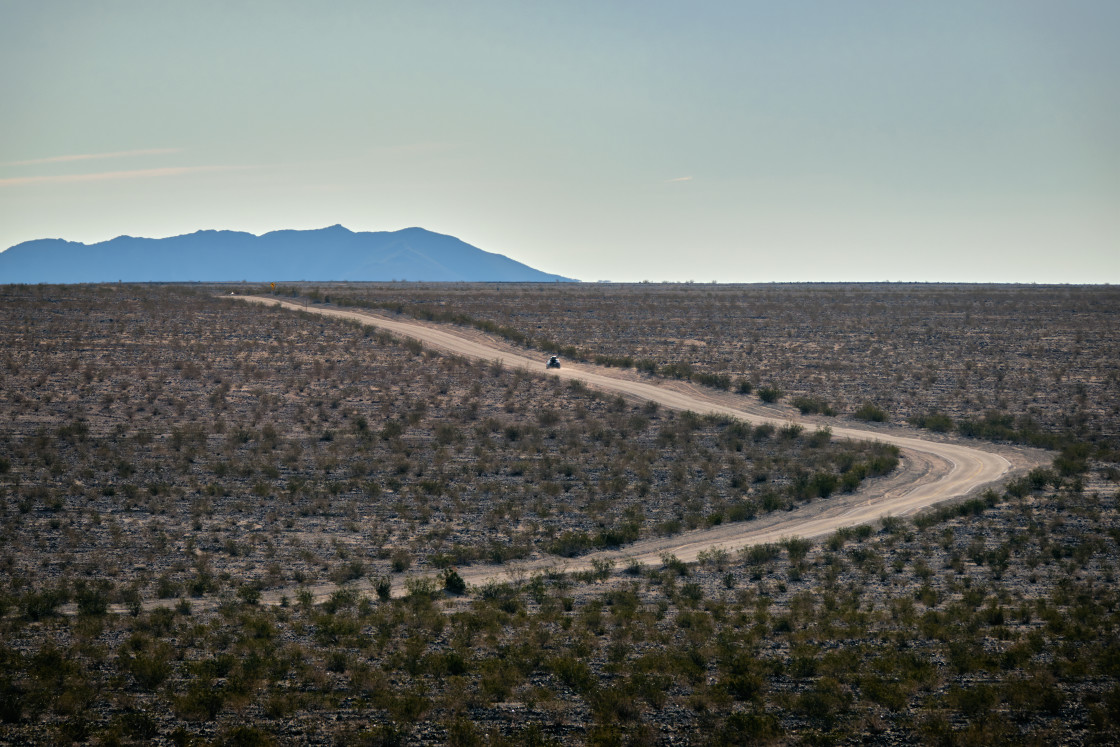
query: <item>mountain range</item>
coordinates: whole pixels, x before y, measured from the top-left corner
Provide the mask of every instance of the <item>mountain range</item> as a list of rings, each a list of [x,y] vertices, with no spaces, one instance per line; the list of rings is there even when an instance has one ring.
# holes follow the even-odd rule
[[[543,272],[499,254],[487,252],[453,237],[414,227],[392,232],[353,232],[340,225],[314,230],[281,230],[258,235],[243,232],[204,230],[189,234],[159,239],[123,236],[90,245],[58,239],[39,239],[18,244],[0,253],[0,283],[96,283],[111,282],[366,281],[577,282],[570,278]]]

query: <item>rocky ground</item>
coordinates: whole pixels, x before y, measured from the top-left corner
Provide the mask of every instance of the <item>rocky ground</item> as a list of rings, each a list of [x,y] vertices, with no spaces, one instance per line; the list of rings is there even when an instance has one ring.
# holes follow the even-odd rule
[[[628,403],[556,381],[433,353],[359,327],[162,289],[15,289],[7,299],[3,357],[2,504],[9,576],[15,587],[40,585],[75,574],[109,576],[132,593],[165,598],[251,583],[258,589],[551,554],[567,556],[771,512],[846,491],[895,467],[895,451],[881,445],[832,441],[826,433],[759,427]]]
[[[457,318],[545,349],[564,349],[568,355],[726,386],[774,387],[789,401],[799,398],[810,407],[827,407],[841,414],[853,414],[869,404],[898,422],[940,414],[954,421],[971,421],[974,430],[1007,430],[1069,432],[1081,439],[1120,447],[1120,339],[1120,289],[1107,286],[1010,286],[906,284],[618,285],[492,285],[464,288],[448,285],[373,284],[293,287],[285,290],[321,300],[390,309],[419,318]],[[994,418],[995,426],[983,427],[986,418]]]
[[[1120,723],[1117,587],[1119,469],[1095,446],[961,506],[809,541],[706,553],[700,563],[604,564],[579,574],[550,573],[461,590],[454,574],[409,584],[405,598],[388,598],[382,581],[408,569],[460,567],[542,553],[567,554],[746,517],[822,497],[819,487],[889,469],[892,453],[811,433],[768,431],[631,404],[543,379],[431,353],[351,325],[227,303],[189,287],[5,287],[1,295],[0,494],[2,521],[0,613],[0,740],[12,743],[541,743],[1113,743]],[[328,580],[343,584],[324,605],[300,591],[275,608],[259,604],[261,590]],[[180,601],[160,610],[143,604],[158,597]],[[1108,387],[1110,370],[1094,370],[1092,379]]]

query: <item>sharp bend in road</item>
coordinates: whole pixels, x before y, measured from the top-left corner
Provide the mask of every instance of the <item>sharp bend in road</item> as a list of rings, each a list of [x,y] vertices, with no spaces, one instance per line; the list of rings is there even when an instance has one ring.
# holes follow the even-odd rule
[[[538,558],[515,566],[521,573],[560,567],[570,570],[588,569],[592,559],[635,559],[641,562],[656,561],[667,552],[685,561],[693,561],[701,551],[716,546],[729,550],[791,536],[820,537],[843,527],[873,522],[887,516],[907,516],[936,503],[959,498],[1010,474],[1013,463],[997,452],[954,443],[926,440],[917,436],[847,426],[832,428],[833,437],[884,442],[897,446],[909,468],[893,485],[859,489],[855,494],[819,501],[795,510],[747,522],[722,525],[671,537],[641,540],[620,551],[606,551],[565,562],[554,558]],[[406,321],[371,312],[298,304],[260,296],[237,296],[241,300],[373,325],[397,336],[414,339],[433,349],[571,380],[634,400],[651,401],[672,409],[731,416],[754,423],[822,425],[820,421],[792,416],[747,400],[742,396],[703,391],[675,382],[639,380],[631,373],[584,364],[565,363],[561,369],[545,370],[543,358],[531,358],[477,334],[414,321]],[[474,565],[459,572],[468,583],[482,583],[509,573],[509,569]],[[330,593],[333,585],[314,590],[318,596]],[[1029,466],[1042,463],[1036,455]]]

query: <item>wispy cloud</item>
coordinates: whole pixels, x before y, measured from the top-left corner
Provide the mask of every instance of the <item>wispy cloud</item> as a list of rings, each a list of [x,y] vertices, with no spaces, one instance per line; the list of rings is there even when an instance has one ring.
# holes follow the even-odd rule
[[[665,183],[686,182],[694,180],[692,176],[683,176],[665,180]]]
[[[142,149],[102,153],[80,154],[65,155],[11,162],[0,164],[0,166],[26,166],[103,159],[143,156],[164,155],[182,152],[182,148],[155,148],[153,149]]]
[[[175,176],[196,173],[241,170],[255,167],[237,166],[195,166],[191,167],[169,167],[135,170],[112,171],[78,174],[0,178],[0,187],[58,183],[73,183]]]

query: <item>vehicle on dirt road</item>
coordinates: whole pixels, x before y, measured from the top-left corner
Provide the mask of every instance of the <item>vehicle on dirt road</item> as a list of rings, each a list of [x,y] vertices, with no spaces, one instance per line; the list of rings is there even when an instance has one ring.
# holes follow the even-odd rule
[[[561,367],[560,362],[558,356],[551,356],[546,364],[546,368],[551,369],[558,369]]]

